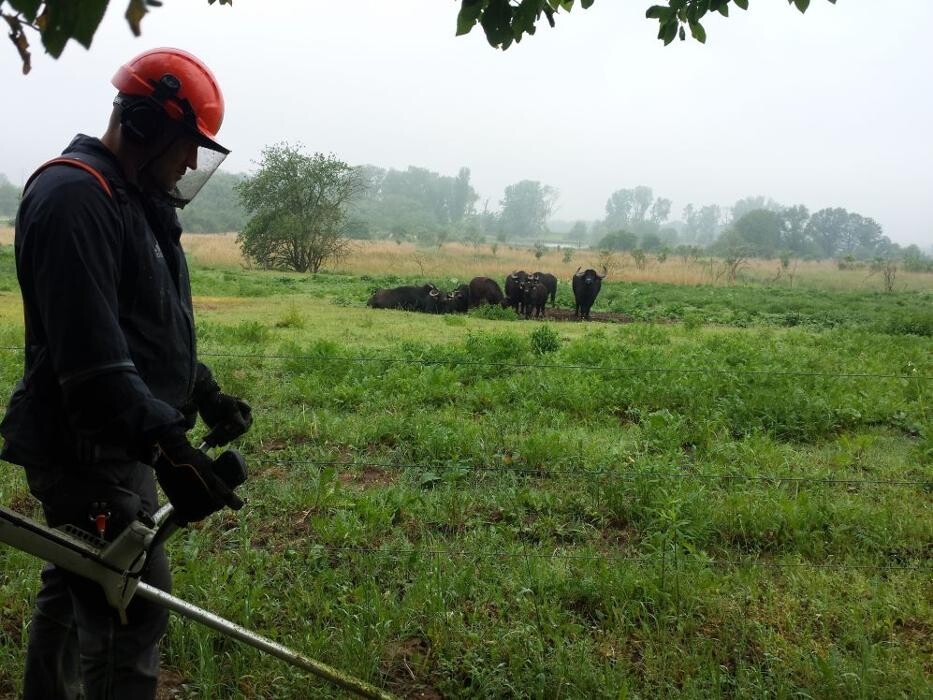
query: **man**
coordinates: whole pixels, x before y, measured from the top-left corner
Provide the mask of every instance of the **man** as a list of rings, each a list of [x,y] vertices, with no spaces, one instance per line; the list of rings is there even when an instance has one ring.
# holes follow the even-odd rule
[[[191,445],[186,436],[199,412],[220,445],[243,434],[252,422],[247,402],[222,393],[207,367],[197,361],[190,287],[175,208],[188,202],[229,152],[214,139],[223,119],[224,101],[213,75],[198,58],[177,49],[156,49],[137,56],[119,69],[112,81],[118,91],[106,133],[99,139],[78,134],[61,157],[43,165],[27,183],[16,221],[15,254],[24,307],[26,342],[24,375],[14,391],[0,429],[5,442],[0,458],[23,466],[31,492],[40,500],[50,526],[73,524],[109,541],[138,516],[158,509],[154,474],[174,507],[176,519],[183,524],[204,518],[226,506],[237,508],[243,503],[213,472],[211,457]],[[47,564],[30,629],[24,683],[24,698],[154,698],[159,670],[158,644],[167,627],[167,612],[138,598],[128,606],[128,624],[122,625],[97,585]],[[171,588],[166,553],[154,550],[144,580],[163,589]]]

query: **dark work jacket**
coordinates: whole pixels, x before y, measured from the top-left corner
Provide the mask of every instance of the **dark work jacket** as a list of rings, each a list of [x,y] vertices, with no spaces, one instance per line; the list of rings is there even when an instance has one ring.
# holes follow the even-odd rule
[[[70,165],[53,165],[39,173],[27,187],[17,215],[15,234],[16,270],[23,297],[26,343],[24,376],[15,388],[0,428],[4,440],[3,459],[26,466],[81,464],[146,454],[159,436],[175,426],[191,427],[191,394],[199,372],[188,270],[180,243],[181,230],[173,205],[145,194],[125,180],[119,162],[99,140],[79,134],[62,154],[84,161],[102,173],[112,189],[111,197],[93,175]]]

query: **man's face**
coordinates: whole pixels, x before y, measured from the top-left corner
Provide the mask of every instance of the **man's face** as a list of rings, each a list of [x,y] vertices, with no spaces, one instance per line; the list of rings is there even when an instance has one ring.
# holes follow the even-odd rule
[[[198,152],[198,145],[193,138],[182,132],[178,132],[172,136],[167,148],[163,146],[163,151],[147,165],[146,170],[154,183],[160,190],[167,193],[173,191],[176,185],[188,170],[196,170],[198,166],[197,160]]]

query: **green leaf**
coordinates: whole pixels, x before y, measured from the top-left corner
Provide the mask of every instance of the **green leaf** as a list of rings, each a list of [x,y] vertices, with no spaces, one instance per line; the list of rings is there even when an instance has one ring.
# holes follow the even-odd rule
[[[523,0],[515,10],[512,19],[512,34],[516,41],[519,41],[523,33],[534,34],[535,30],[535,22],[540,16],[542,9],[542,4],[543,0]]]
[[[646,12],[646,18],[651,19],[658,19],[663,24],[670,20],[673,16],[674,11],[670,7],[659,5],[655,5],[648,8]]]
[[[809,6],[810,0],[793,0],[793,2],[801,13],[805,13]]]
[[[49,54],[56,58],[60,56],[68,40],[73,38],[89,49],[95,32],[105,12],[108,0],[88,0],[78,3],[67,0],[46,0],[45,9],[38,19],[43,44]]]
[[[701,43],[705,43],[706,39],[706,34],[705,30],[701,24],[698,21],[690,23],[690,30],[693,37],[695,39]]]
[[[747,10],[748,8],[748,0],[733,0],[736,6],[743,10]]]
[[[513,41],[511,24],[513,9],[508,0],[486,0],[488,4],[481,17],[480,23],[486,33],[487,41],[494,47],[500,47],[506,49]]]
[[[729,11],[728,4],[723,4],[722,6],[718,8],[719,13],[724,16],[727,17],[729,16]]]
[[[42,0],[6,0],[13,9],[22,14],[25,19],[29,22],[33,22],[36,17]]]
[[[587,9],[593,5],[594,1],[595,0],[581,0],[581,6],[583,9]]]
[[[482,0],[463,0],[458,14],[456,35],[459,36],[469,33],[480,17],[485,7],[486,3]]]

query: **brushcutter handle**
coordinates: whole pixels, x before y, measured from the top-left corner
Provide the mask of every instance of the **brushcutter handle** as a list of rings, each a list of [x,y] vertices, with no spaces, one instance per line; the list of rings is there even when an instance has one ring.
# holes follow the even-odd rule
[[[246,462],[242,455],[236,450],[226,450],[213,461],[212,468],[216,475],[231,489],[235,489],[247,480]],[[180,527],[172,517],[174,510],[171,504],[165,504],[157,513],[154,519],[158,529],[150,546],[150,550],[163,543]],[[203,442],[199,449],[203,449],[208,446]]]
[[[231,489],[235,489],[246,481],[248,476],[245,459],[237,450],[225,450],[213,463],[212,468],[216,475]]]

